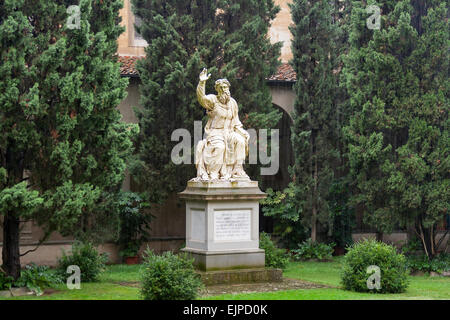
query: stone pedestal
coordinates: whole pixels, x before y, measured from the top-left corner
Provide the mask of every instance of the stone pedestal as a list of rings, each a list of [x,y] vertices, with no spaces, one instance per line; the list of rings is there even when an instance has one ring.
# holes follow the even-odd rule
[[[183,250],[192,256],[198,269],[205,271],[231,269],[264,268],[265,262],[264,250],[259,249],[259,201],[267,196],[260,190],[256,181],[241,181],[195,182],[189,181],[186,190],[180,193],[180,197],[186,200],[186,246]]]

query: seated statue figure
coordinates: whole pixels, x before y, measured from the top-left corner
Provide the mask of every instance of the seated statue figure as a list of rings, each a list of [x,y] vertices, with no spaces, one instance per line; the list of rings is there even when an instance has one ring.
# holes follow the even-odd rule
[[[199,76],[200,80],[197,89],[197,97],[200,104],[207,110],[207,114],[209,118],[205,128],[206,138],[198,143],[196,151],[196,157],[195,162],[197,170],[197,177],[192,181],[234,180],[250,180],[243,168],[244,161],[248,153],[249,134],[243,128],[238,116],[238,106],[236,101],[231,97],[230,90],[230,84],[228,80],[222,79],[217,80],[215,84],[217,95],[212,94],[208,95],[205,94],[205,84],[211,75],[207,73],[207,69],[203,69]]]

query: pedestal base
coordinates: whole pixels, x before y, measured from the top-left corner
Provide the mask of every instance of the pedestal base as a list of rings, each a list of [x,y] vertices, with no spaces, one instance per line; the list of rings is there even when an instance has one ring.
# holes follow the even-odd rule
[[[220,270],[235,269],[264,268],[265,264],[265,254],[263,249],[254,249],[234,251],[215,251],[197,250],[186,248],[181,251],[188,253],[190,257],[194,259],[194,264],[199,270],[206,271]]]
[[[265,268],[265,251],[259,248],[259,201],[268,196],[260,190],[256,181],[227,181],[201,182],[189,181],[186,190],[179,194],[181,198],[186,200],[186,247],[183,251],[189,253],[194,259],[197,268],[204,271],[252,268]]]

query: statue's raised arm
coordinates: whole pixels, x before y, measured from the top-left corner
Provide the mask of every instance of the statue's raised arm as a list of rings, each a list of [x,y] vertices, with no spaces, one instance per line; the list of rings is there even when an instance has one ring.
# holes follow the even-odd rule
[[[198,101],[202,106],[208,110],[212,110],[214,108],[214,104],[213,95],[207,96],[205,92],[205,87],[206,81],[212,76],[208,72],[206,68],[204,68],[201,73],[200,72],[199,79],[200,79],[197,88],[197,97]]]

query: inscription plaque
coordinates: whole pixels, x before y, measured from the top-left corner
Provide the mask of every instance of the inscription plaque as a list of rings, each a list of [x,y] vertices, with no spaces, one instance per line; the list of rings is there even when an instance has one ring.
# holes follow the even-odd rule
[[[240,241],[251,240],[251,210],[218,210],[214,212],[214,241]]]

